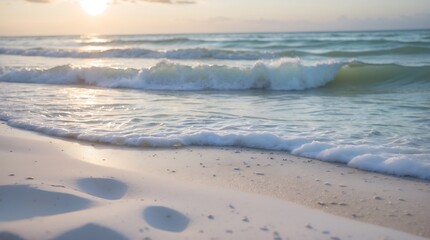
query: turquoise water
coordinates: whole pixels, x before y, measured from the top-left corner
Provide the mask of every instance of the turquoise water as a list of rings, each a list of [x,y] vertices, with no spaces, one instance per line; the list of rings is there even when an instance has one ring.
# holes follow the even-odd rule
[[[430,31],[389,31],[383,32],[291,33],[265,33],[186,35],[83,36],[23,37],[0,37],[0,119],[15,127],[41,132],[46,134],[90,141],[144,148],[149,147],[196,146],[232,146],[284,151],[325,161],[342,162],[352,167],[391,174],[430,179]]]

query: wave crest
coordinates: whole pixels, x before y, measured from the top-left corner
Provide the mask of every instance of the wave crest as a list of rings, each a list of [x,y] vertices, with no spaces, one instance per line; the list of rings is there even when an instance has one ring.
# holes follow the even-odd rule
[[[29,56],[35,56],[57,58],[132,58],[155,59],[207,59],[230,60],[249,60],[272,59],[277,59],[287,57],[299,57],[312,56],[338,58],[350,58],[371,56],[392,55],[421,55],[430,54],[430,48],[417,46],[404,46],[402,47],[372,50],[354,51],[330,51],[317,53],[317,52],[290,49],[277,51],[263,50],[242,50],[220,49],[214,49],[202,47],[194,48],[183,48],[168,50],[154,50],[143,48],[112,48],[104,50],[91,51],[87,51],[68,49],[34,48],[25,49],[13,48],[0,48],[0,54],[6,55]],[[280,47],[284,49],[285,45]]]
[[[238,50],[225,50],[219,49],[197,48],[176,49],[170,50],[153,50],[141,48],[127,48],[123,49],[119,48],[114,48],[105,50],[93,51],[84,51],[68,49],[32,48],[28,49],[0,48],[0,54],[6,55],[29,56],[33,56],[57,58],[133,58],[156,59],[208,59],[231,60],[249,60],[270,59],[279,58],[283,56],[290,56],[295,55],[295,52],[288,53],[284,52],[279,53],[264,51]]]
[[[56,84],[80,84],[114,88],[123,88],[157,90],[235,90],[258,89],[281,90],[301,90],[323,86],[332,80],[344,63],[331,61],[318,63],[313,65],[306,65],[297,60],[286,59],[270,63],[258,62],[253,67],[231,67],[223,65],[202,65],[190,66],[166,61],[162,61],[152,67],[141,69],[118,69],[106,67],[94,67],[82,68],[65,65],[47,69],[4,69],[0,71],[0,81],[12,82]]]

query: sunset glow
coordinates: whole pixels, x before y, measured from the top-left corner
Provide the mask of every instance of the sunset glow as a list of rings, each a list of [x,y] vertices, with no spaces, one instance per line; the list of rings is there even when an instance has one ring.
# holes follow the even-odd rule
[[[95,16],[102,14],[106,9],[107,5],[107,0],[81,0],[80,2],[81,8],[90,15]]]
[[[333,31],[341,31],[391,29],[419,29],[428,28],[430,7],[428,0],[382,0],[378,1],[362,0],[339,1],[295,0],[284,1],[280,0],[263,1],[259,0],[234,0],[230,1],[204,0],[53,0],[0,0],[0,35],[7,36],[36,35],[74,35],[94,33],[103,34],[143,34],[166,33],[249,32]]]

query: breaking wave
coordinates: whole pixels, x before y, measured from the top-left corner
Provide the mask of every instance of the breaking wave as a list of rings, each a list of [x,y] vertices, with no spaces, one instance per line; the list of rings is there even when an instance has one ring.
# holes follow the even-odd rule
[[[120,69],[105,67],[92,67],[82,68],[69,65],[58,66],[50,69],[3,69],[0,73],[0,81],[13,82],[55,84],[79,84],[113,88],[122,88],[156,90],[238,90],[257,89],[280,90],[301,90],[323,86],[333,79],[337,72],[345,64],[340,62],[325,62],[312,65],[305,65],[295,60],[284,60],[279,62],[264,63],[258,61],[253,67],[231,67],[223,65],[204,65],[190,66],[166,61],[162,61],[150,68],[136,69]]]
[[[0,48],[0,54],[7,55],[30,56],[36,56],[58,58],[133,58],[174,59],[203,59],[236,60],[247,60],[270,59],[281,57],[283,53],[278,54],[276,53],[265,51],[225,50],[202,48],[181,49],[167,50],[153,50],[141,48],[132,48],[118,49],[114,48],[106,50],[94,51],[85,51],[62,49],[35,48],[27,49]]]
[[[104,50],[98,50],[86,51],[70,49],[38,48],[21,49],[17,48],[0,48],[0,55],[35,56],[57,58],[131,58],[154,59],[182,59],[186,60],[193,59],[207,59],[230,60],[248,60],[271,59],[277,59],[285,57],[301,57],[312,56],[338,58],[349,58],[386,55],[421,55],[430,54],[430,48],[426,47],[412,46],[404,46],[402,47],[372,50],[354,51],[336,51],[316,52],[290,49],[277,51],[260,50],[244,50],[214,49],[201,47],[199,48],[188,48],[168,50],[154,50],[142,48],[112,48]]]
[[[122,88],[152,90],[245,90],[254,89],[277,90],[304,90],[326,86],[332,88],[342,88],[347,87],[364,88],[376,86],[394,87],[413,86],[428,86],[430,82],[430,67],[426,66],[419,67],[403,66],[391,64],[368,64],[357,62],[347,62],[329,61],[307,65],[293,59],[285,59],[279,61],[267,62],[257,62],[251,67],[231,67],[223,65],[200,65],[192,66],[166,61],[162,61],[152,67],[139,69],[121,69],[106,67],[77,67],[69,65],[64,65],[46,69],[24,69],[4,68],[0,69],[0,81],[11,82],[53,84],[77,84],[111,88]]]

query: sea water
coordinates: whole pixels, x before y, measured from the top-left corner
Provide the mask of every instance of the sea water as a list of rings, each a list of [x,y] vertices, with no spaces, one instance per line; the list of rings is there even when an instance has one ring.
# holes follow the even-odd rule
[[[332,162],[340,162],[356,168],[390,174],[430,179],[430,30],[412,31],[286,33],[198,34],[177,35],[67,36],[0,37],[0,119],[11,126],[61,137],[135,147],[225,146],[284,151],[296,155]]]

